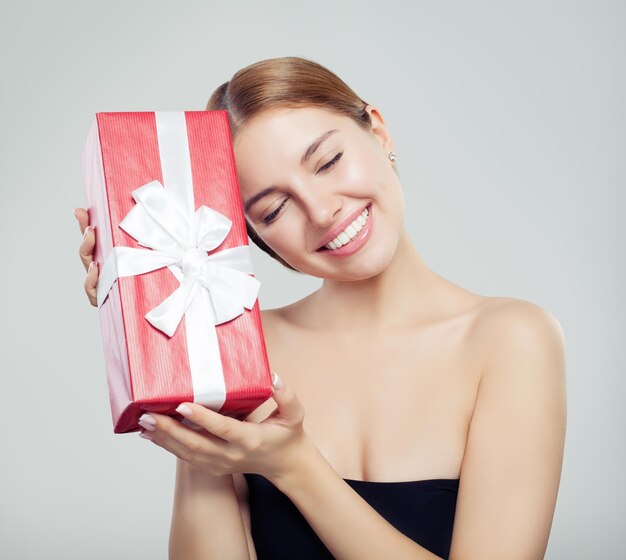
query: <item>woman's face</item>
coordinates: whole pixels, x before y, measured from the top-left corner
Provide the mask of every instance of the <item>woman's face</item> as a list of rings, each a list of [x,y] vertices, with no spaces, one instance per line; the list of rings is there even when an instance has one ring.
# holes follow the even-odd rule
[[[401,186],[387,154],[395,148],[376,109],[368,105],[372,121],[371,133],[365,130],[348,117],[317,107],[270,109],[258,115],[238,131],[233,143],[239,181],[247,218],[263,241],[295,269],[312,276],[342,280],[356,280],[368,278],[381,272],[393,258],[403,227],[404,201]],[[344,244],[338,249],[319,249],[333,239]],[[344,233],[345,228],[356,220],[355,224]]]

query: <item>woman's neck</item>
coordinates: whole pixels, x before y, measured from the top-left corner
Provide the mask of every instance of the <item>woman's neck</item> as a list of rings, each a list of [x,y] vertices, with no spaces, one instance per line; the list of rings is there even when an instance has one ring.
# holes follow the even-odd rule
[[[321,288],[300,302],[297,313],[306,325],[313,327],[323,326],[331,330],[348,328],[353,331],[361,327],[366,331],[381,329],[403,324],[405,320],[420,317],[427,320],[437,314],[437,309],[446,296],[459,291],[458,287],[435,274],[424,262],[413,245],[407,232],[403,229],[396,251],[389,265],[379,274],[366,280],[352,281],[339,281],[331,279],[325,279]]]

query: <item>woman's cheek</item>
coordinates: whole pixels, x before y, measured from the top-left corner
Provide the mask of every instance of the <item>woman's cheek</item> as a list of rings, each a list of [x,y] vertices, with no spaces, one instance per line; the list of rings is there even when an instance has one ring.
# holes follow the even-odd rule
[[[351,193],[358,198],[366,197],[374,195],[376,191],[374,185],[377,183],[376,179],[379,172],[375,166],[368,165],[368,162],[359,162],[345,166],[345,170],[340,183]]]
[[[289,220],[284,216],[282,216],[270,227],[271,231],[269,231],[263,239],[267,245],[280,255],[288,258],[293,253],[298,242],[295,235],[296,229],[289,224]]]
[[[342,182],[346,185],[350,187],[351,191],[354,191],[359,188],[363,188],[365,179],[367,175],[364,171],[363,167],[353,163],[344,167],[345,171],[342,178]]]

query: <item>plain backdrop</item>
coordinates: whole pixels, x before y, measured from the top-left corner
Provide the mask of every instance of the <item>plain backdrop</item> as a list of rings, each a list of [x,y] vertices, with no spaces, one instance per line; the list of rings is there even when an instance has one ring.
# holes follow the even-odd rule
[[[0,3],[0,237],[3,262],[0,277],[1,408],[0,557],[10,559],[62,558],[67,559],[166,558],[176,457],[133,434],[113,435],[97,311],[89,305],[83,290],[84,270],[76,253],[81,237],[71,209],[84,204],[80,157],[93,114],[98,111],[202,110],[211,92],[240,68],[261,59],[289,55],[313,58],[341,76],[362,98],[379,107],[396,143],[400,176],[405,191],[407,227],[419,252],[435,272],[479,294],[512,296],[537,303],[555,315],[566,333],[568,373],[568,425],[561,485],[546,559],[624,559],[626,523],[625,458],[625,255],[626,4],[618,1],[390,1],[244,2],[136,0],[28,1]],[[320,281],[289,272],[254,247],[255,272],[262,283],[261,307],[284,306],[317,288]]]

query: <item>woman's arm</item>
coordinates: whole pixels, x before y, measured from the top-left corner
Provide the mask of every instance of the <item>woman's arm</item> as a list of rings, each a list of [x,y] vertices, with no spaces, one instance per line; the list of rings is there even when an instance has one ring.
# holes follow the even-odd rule
[[[551,526],[560,478],[566,422],[565,374],[562,330],[555,319],[536,305],[515,300],[495,311],[495,315],[486,321],[483,335],[491,357],[482,375],[462,467],[450,555],[449,560],[538,560],[543,559]],[[377,560],[384,558],[431,560],[438,557],[399,532],[362,499],[333,469],[313,444],[301,455],[299,467],[272,477],[272,482],[290,498],[337,560]]]
[[[174,501],[169,543],[169,560],[256,560],[253,543],[249,542],[231,475],[214,476],[177,458]]]
[[[544,558],[552,523],[561,476],[567,415],[564,337],[560,324],[550,313],[529,302],[511,299],[493,309],[477,335],[490,350],[481,379],[464,455],[450,555],[450,560],[482,559],[539,560]]]
[[[250,560],[258,560],[254,543],[251,532],[251,515],[249,501],[249,491],[247,481],[242,473],[233,473],[232,476],[242,518],[244,524],[247,541]]]

